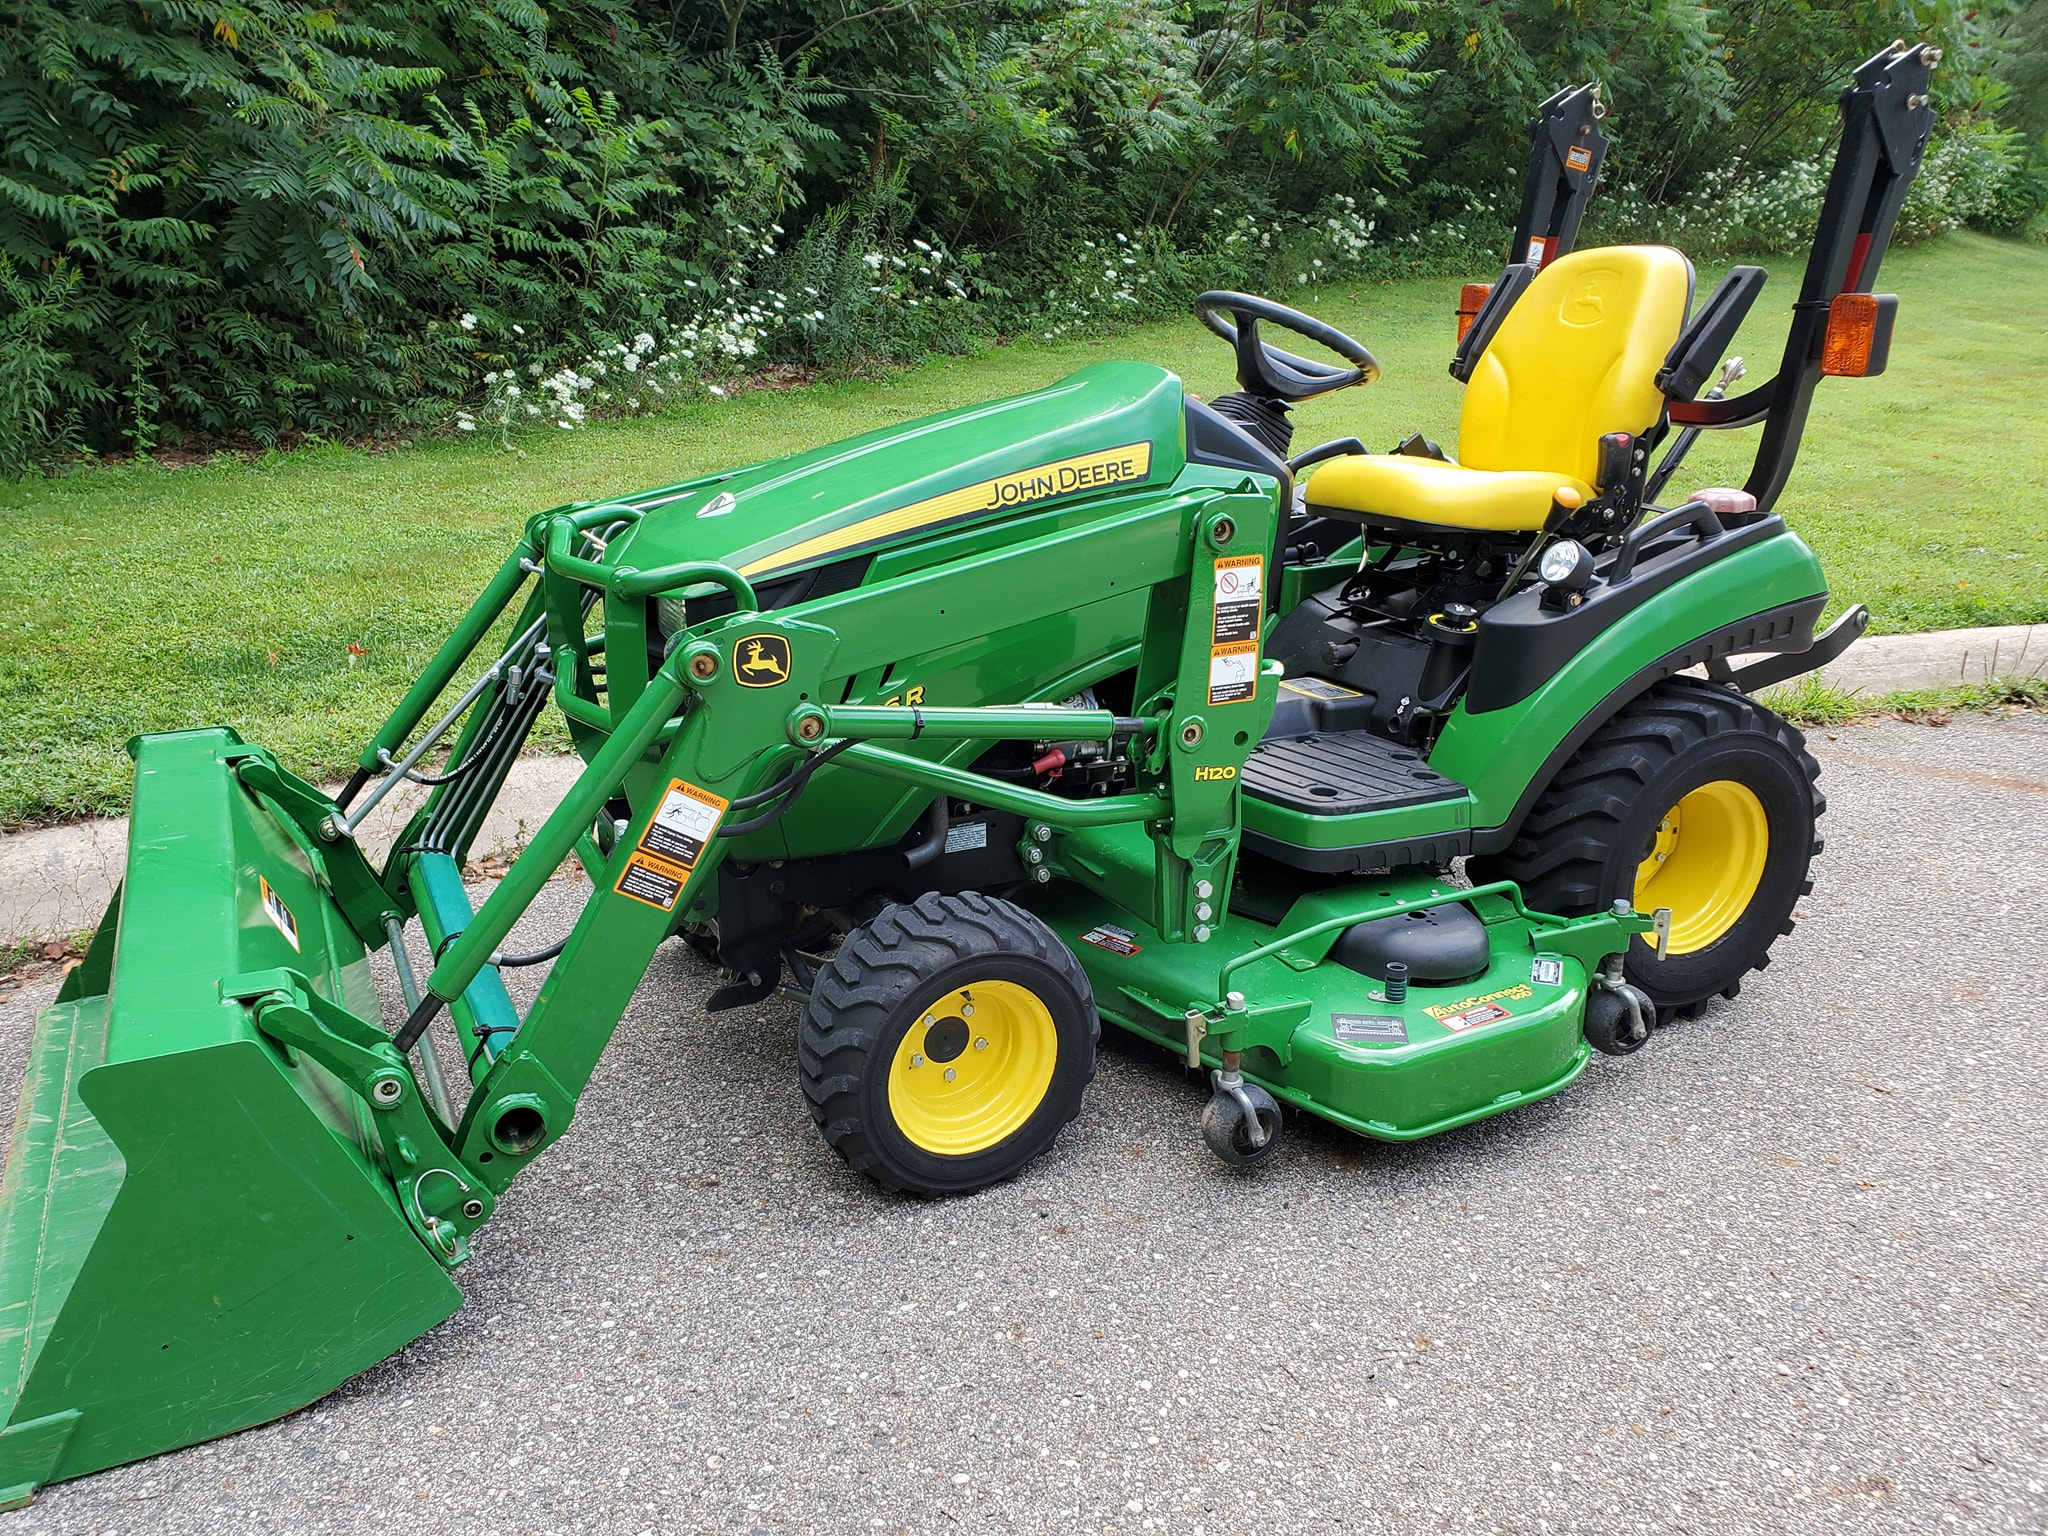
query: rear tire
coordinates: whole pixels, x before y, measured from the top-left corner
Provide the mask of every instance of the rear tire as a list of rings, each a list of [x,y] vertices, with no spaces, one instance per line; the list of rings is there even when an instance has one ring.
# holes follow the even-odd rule
[[[1816,785],[1819,770],[1798,731],[1768,709],[1727,687],[1676,679],[1649,690],[1595,732],[1540,795],[1508,851],[1475,863],[1474,878],[1516,880],[1531,908],[1564,916],[1583,915],[1626,897],[1644,911],[1668,904],[1674,913],[1672,953],[1660,964],[1644,938],[1629,946],[1626,977],[1657,1003],[1660,1019],[1693,1010],[1713,995],[1735,996],[1745,975],[1768,964],[1771,945],[1793,927],[1794,904],[1812,889],[1808,866],[1822,846],[1814,826],[1826,803]]]
[[[1095,1074],[1099,1024],[1086,975],[1060,940],[1032,914],[1002,900],[968,893],[924,896],[909,905],[891,905],[846,937],[834,959],[821,969],[799,1028],[799,1071],[812,1116],[828,1144],[851,1166],[887,1188],[925,1197],[971,1192],[1010,1178],[1046,1149],[1080,1108],[1083,1092]]]

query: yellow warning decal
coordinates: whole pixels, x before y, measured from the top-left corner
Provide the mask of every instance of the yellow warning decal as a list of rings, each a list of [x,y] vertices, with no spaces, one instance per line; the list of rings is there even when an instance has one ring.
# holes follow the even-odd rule
[[[640,838],[614,888],[619,893],[664,911],[672,911],[690,874],[708,844],[729,803],[722,798],[678,778],[671,781],[661,803]]]
[[[1140,442],[1056,461],[982,481],[855,522],[756,559],[740,568],[746,577],[862,546],[897,534],[1003,509],[1019,507],[1060,496],[1145,480],[1151,467],[1151,443]]]

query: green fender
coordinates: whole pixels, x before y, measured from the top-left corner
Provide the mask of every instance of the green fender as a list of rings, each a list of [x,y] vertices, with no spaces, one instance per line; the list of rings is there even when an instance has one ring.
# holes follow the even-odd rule
[[[1612,624],[1534,692],[1508,707],[1472,714],[1461,703],[1446,724],[1430,757],[1430,767],[1470,787],[1474,851],[1494,851],[1504,846],[1539,793],[1578,746],[1628,702],[1657,682],[1712,657],[1754,646],[1740,635],[1716,645],[1723,633],[1769,611],[1828,595],[1818,558],[1797,536],[1787,532],[1736,552],[1688,576]]]

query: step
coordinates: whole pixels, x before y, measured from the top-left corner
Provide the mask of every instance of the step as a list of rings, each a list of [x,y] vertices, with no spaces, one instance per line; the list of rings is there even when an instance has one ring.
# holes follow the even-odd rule
[[[1431,769],[1423,753],[1360,729],[1267,740],[1255,748],[1241,773],[1246,794],[1262,801],[1313,815],[1345,815],[1423,805],[1466,797],[1466,786]]]

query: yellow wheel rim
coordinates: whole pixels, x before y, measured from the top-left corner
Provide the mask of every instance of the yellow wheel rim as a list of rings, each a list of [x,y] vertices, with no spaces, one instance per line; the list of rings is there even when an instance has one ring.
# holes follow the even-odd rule
[[[1638,866],[1634,895],[1635,908],[1646,912],[1668,906],[1673,916],[1667,951],[1676,955],[1697,952],[1717,942],[1741,919],[1761,882],[1769,850],[1768,818],[1759,798],[1746,785],[1730,780],[1713,781],[1688,792],[1662,817],[1649,853]]]
[[[965,1156],[993,1147],[1020,1129],[1043,1102],[1053,1077],[1058,1047],[1056,1025],[1046,1005],[1028,987],[1008,981],[984,980],[959,988],[929,1003],[907,1031],[891,1063],[888,1082],[889,1109],[898,1129],[917,1148],[939,1155]]]

